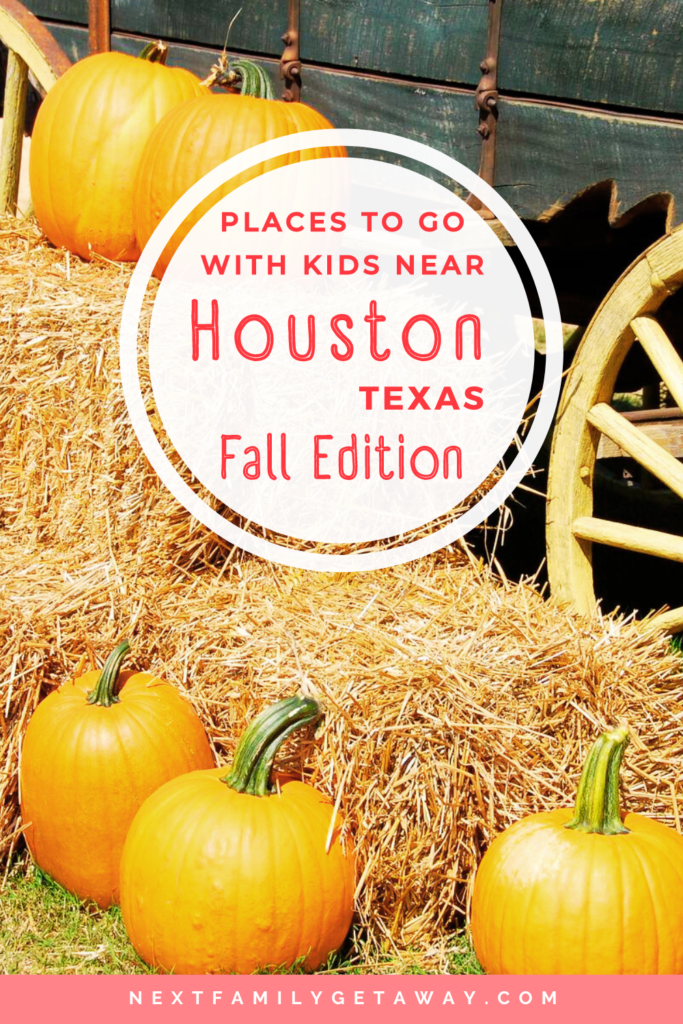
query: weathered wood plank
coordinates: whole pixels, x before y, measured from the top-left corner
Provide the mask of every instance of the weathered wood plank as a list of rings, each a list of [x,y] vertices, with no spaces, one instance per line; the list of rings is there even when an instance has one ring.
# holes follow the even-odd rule
[[[683,126],[671,121],[603,114],[519,100],[502,100],[499,127],[497,188],[520,216],[535,220],[555,204],[562,206],[593,182],[615,178],[622,211],[654,192],[670,191],[679,196],[679,206],[683,209]],[[303,98],[340,127],[358,127],[394,132],[421,141],[451,155],[473,169],[478,169],[480,147],[472,93],[451,88],[428,87],[356,74],[308,68]],[[170,46],[169,64],[180,64],[204,76],[217,51],[187,46]],[[87,32],[69,26],[49,25],[66,51],[74,61],[87,53]],[[113,47],[134,54],[141,48],[142,39],[114,34]],[[270,71],[277,86],[277,62],[261,61]]]
[[[500,89],[527,95],[668,113],[683,113],[683,23],[680,0],[572,0],[507,0],[504,7],[499,72]],[[486,47],[487,0],[302,0],[302,52],[304,60],[343,67],[475,86]],[[221,48],[232,9],[220,0],[112,0],[112,24],[115,31],[158,36],[168,39]],[[287,0],[271,0],[266,4],[246,4],[232,30],[232,44],[240,50],[278,56],[282,48],[280,37],[286,25]],[[86,24],[87,0],[29,0],[29,8],[44,18]]]
[[[525,94],[665,112],[683,112],[683,21],[679,0],[516,0],[507,0],[504,6],[499,71],[500,88]]]
[[[480,146],[472,92],[434,87],[417,87],[408,83],[320,69],[308,69],[303,99],[314,106],[338,127],[354,127],[394,132],[432,146],[452,155],[472,169],[478,168]],[[184,66],[200,75],[204,76],[218,52],[196,47],[170,46],[168,64]],[[54,24],[49,26],[73,61],[87,54],[87,30]],[[143,42],[142,38],[113,34],[112,45],[114,49],[133,54],[139,53]],[[259,63],[267,69],[277,85],[278,62],[260,59]]]
[[[683,458],[683,415],[678,418],[670,421],[640,422],[636,424],[638,430],[644,434],[677,459]],[[628,453],[606,435],[602,435],[598,447],[597,458],[629,458]]]
[[[487,25],[487,0],[363,0],[301,0],[301,50],[303,60],[343,67],[475,86],[480,76],[479,63],[485,54]],[[224,0],[203,0],[202,4],[187,0],[112,0],[112,25],[113,31],[161,37],[165,39],[222,48],[229,20],[240,6],[239,0],[227,5]],[[279,55],[283,47],[281,37],[287,25],[287,0],[271,0],[267,3],[246,3],[231,32],[231,43],[236,49],[267,55]],[[80,24],[88,22],[86,0],[29,0],[30,9],[41,17]]]
[[[613,179],[617,184],[618,212],[624,212],[650,194],[670,191],[678,200],[678,208],[683,210],[683,124],[671,120],[599,113],[545,103],[508,99],[501,100],[498,139],[496,187],[520,216],[535,220],[555,205],[561,207],[593,183]]]
[[[655,442],[652,438],[622,417],[619,413],[606,403],[598,403],[588,412],[587,419],[590,424],[606,435],[620,448],[660,480],[680,497],[683,498],[683,466],[667,451]]]

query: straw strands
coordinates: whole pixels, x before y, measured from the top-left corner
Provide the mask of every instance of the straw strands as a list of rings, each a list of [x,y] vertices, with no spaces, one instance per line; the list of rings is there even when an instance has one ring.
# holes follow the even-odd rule
[[[460,549],[392,569],[355,575],[306,573],[232,553],[178,506],[152,472],[129,425],[118,378],[117,327],[130,270],[99,261],[87,264],[46,246],[32,226],[7,221],[0,233],[0,314],[3,333],[0,411],[0,855],[6,858],[20,843],[16,771],[23,728],[39,698],[78,668],[100,664],[118,637],[132,638],[133,664],[165,676],[195,702],[221,759],[228,760],[245,722],[267,703],[302,688],[320,693],[328,714],[314,741],[289,744],[283,761],[329,794],[346,817],[359,853],[358,919],[376,946],[427,949],[466,912],[473,869],[494,834],[527,813],[570,803],[584,754],[600,728],[624,721],[634,732],[624,771],[624,805],[680,828],[683,814],[683,681],[680,658],[669,653],[667,640],[614,617],[583,620],[545,601],[531,586],[503,584]]]

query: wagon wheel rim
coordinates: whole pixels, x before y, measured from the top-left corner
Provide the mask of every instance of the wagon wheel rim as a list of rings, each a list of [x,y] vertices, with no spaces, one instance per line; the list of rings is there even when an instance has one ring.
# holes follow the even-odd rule
[[[587,614],[595,608],[591,547],[596,543],[683,563],[683,536],[594,517],[593,493],[600,437],[606,437],[683,500],[683,465],[665,448],[637,428],[611,406],[617,375],[633,344],[640,345],[679,408],[683,412],[683,362],[655,316],[663,302],[683,284],[683,231],[679,228],[654,244],[629,267],[602,303],[585,334],[567,378],[559,408],[550,457],[547,516],[548,571],[553,596]],[[671,632],[683,631],[683,606],[655,615],[650,625]]]
[[[0,40],[11,50],[18,54],[27,65],[42,89],[47,92],[59,76],[71,67],[71,62],[48,29],[29,11],[17,0],[1,0],[0,5]]]

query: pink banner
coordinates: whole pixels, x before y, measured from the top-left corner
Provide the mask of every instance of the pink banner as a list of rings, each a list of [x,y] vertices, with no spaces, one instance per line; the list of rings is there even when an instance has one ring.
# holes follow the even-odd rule
[[[597,1020],[617,1019],[625,1023],[646,1018],[655,1006],[665,1013],[683,1007],[683,980],[678,976],[641,977],[495,976],[196,976],[5,976],[0,983],[3,1018],[36,1020],[48,1014],[51,1024],[119,1024],[130,1021],[137,1024],[194,1021],[276,1022],[280,1024],[303,1024],[308,1021],[412,1024],[453,1021],[560,1022],[588,1024]]]

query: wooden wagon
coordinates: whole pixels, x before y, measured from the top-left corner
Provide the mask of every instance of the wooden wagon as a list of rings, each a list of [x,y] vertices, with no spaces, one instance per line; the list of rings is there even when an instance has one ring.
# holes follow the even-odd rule
[[[285,97],[306,99],[338,126],[385,130],[421,141],[455,156],[491,183],[527,223],[547,259],[566,324],[590,325],[572,361],[557,419],[550,463],[547,534],[549,578],[554,593],[585,611],[594,605],[594,570],[605,550],[625,549],[636,562],[607,563],[602,575],[619,595],[625,573],[641,576],[641,558],[665,559],[666,570],[657,570],[655,596],[624,601],[642,608],[683,604],[683,361],[683,304],[675,295],[683,279],[683,234],[674,230],[676,198],[683,196],[683,13],[679,0],[520,0],[304,0],[247,0],[231,34],[231,49],[259,62],[282,82]],[[228,22],[238,6],[211,0],[30,0],[30,14],[15,0],[0,2],[0,37],[8,47],[1,204],[12,206],[28,65],[39,93],[87,50],[115,49],[136,54],[151,37],[172,43],[170,61],[204,74],[222,47]],[[659,616],[657,623],[673,631],[683,631],[683,606]]]

